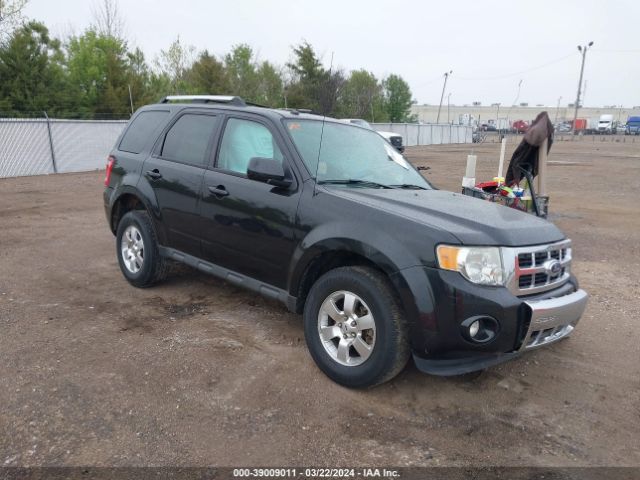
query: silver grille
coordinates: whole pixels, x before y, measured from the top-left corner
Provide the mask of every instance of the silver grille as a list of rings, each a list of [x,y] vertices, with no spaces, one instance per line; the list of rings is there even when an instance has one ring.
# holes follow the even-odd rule
[[[507,273],[507,286],[512,293],[519,296],[535,294],[556,288],[565,283],[570,278],[570,267],[572,255],[570,239],[551,244],[527,247],[503,248],[503,259]]]
[[[568,336],[574,330],[574,326],[570,325],[560,325],[555,327],[541,330],[532,330],[528,336],[524,348],[528,349],[542,346]]]
[[[532,349],[557,341],[569,335],[575,328],[586,308],[588,297],[584,290],[578,290],[569,294],[548,299],[527,301],[523,302],[530,308],[530,321],[525,325],[526,331],[518,348],[519,350]]]

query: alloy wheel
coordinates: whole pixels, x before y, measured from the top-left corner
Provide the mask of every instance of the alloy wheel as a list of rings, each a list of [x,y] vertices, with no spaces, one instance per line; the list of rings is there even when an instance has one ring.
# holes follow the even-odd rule
[[[322,304],[318,316],[318,332],[322,344],[325,350],[334,361],[345,366],[357,366],[363,364],[371,355],[375,346],[376,334],[376,327],[375,320],[369,308],[361,297],[351,292],[342,290],[330,294]]]

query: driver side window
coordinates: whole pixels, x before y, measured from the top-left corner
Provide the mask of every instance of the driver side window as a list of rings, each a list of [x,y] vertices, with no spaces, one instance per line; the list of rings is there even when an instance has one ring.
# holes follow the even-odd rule
[[[218,168],[246,175],[250,160],[255,157],[271,159],[282,163],[283,156],[270,131],[263,125],[255,121],[233,118],[228,120],[224,131],[217,162]]]

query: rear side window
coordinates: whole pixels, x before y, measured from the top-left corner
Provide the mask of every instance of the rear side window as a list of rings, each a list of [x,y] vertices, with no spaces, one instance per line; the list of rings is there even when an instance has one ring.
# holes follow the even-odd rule
[[[165,138],[161,154],[163,158],[180,162],[187,163],[199,166],[206,166],[207,160],[205,157],[211,136],[213,133],[218,122],[218,118],[210,115],[186,114],[178,119],[168,132]]]
[[[151,139],[157,138],[157,134],[169,115],[169,111],[145,111],[138,115],[129,126],[120,143],[119,150],[136,154],[140,153]]]

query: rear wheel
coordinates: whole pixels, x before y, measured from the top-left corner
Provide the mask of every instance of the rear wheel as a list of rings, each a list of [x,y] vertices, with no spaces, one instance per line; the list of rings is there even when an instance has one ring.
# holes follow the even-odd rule
[[[322,276],[313,286],[305,303],[304,316],[305,337],[310,353],[321,370],[336,382],[349,387],[367,387],[382,383],[396,376],[405,366],[409,356],[406,323],[398,301],[386,277],[376,270],[366,267],[343,267],[331,271]]]
[[[137,287],[148,287],[164,278],[167,270],[167,261],[160,255],[159,247],[153,226],[147,212],[134,209],[123,216],[118,225],[116,236],[116,246],[118,259],[121,271],[129,283]]]

